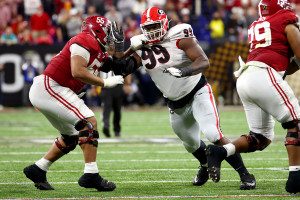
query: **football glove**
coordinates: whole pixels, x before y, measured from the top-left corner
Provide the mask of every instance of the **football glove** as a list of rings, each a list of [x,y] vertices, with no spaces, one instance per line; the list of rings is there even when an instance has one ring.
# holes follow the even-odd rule
[[[104,79],[103,78],[104,84],[104,86],[102,87],[106,88],[110,88],[114,87],[119,84],[123,84],[124,82],[124,78],[120,75],[116,75],[118,76],[114,76]]]
[[[143,45],[147,43],[147,41],[144,35],[142,33],[141,35],[137,35],[132,37],[130,40],[131,43],[130,48],[135,51],[136,51],[142,48]]]
[[[115,46],[115,50],[116,52],[120,52],[124,51],[124,33],[122,27],[120,27],[120,31],[117,24],[115,20],[112,24],[112,41],[113,41]]]
[[[182,77],[191,76],[192,74],[192,67],[190,66],[188,66],[180,69],[172,67],[168,68],[167,67],[164,71],[164,73],[168,73],[173,76],[178,78]]]

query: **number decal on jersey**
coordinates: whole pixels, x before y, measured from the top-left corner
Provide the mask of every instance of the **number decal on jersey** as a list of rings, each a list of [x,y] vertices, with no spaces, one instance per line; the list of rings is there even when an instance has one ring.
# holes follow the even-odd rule
[[[188,28],[190,29],[185,29],[183,30],[184,34],[184,37],[189,37],[193,36],[193,32],[192,28]]]
[[[270,23],[266,21],[262,22],[253,26],[248,30],[248,34],[250,46],[250,52],[255,49],[261,47],[266,47],[271,45],[272,39],[270,25]]]
[[[142,48],[142,54],[141,56],[142,60],[146,60],[149,59],[149,63],[145,64],[145,67],[148,69],[152,69],[156,66],[157,62],[158,60],[158,62],[163,64],[168,62],[170,59],[170,55],[167,50],[167,49],[159,45],[158,45],[151,46],[151,49],[146,48]],[[157,59],[155,58],[158,57]],[[158,56],[155,56],[156,55]]]

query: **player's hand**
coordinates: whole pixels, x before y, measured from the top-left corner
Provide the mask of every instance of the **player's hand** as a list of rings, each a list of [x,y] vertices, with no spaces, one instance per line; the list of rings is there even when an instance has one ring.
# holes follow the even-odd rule
[[[121,52],[124,51],[124,33],[122,28],[121,26],[119,30],[117,23],[116,22],[115,20],[112,24],[112,39],[114,43],[115,47],[115,51],[117,52]]]
[[[179,69],[172,67],[168,68],[167,67],[164,71],[164,73],[169,73],[169,74],[178,78],[182,77],[182,71]]]
[[[131,43],[130,48],[134,50],[135,51],[136,51],[142,48],[143,45],[146,44],[147,41],[144,35],[142,33],[141,35],[137,35],[132,37],[130,40]]]
[[[113,76],[106,79],[103,79],[104,82],[104,86],[102,87],[106,88],[110,88],[114,87],[119,84],[123,84],[124,82],[124,78],[120,75],[116,75],[118,76]]]

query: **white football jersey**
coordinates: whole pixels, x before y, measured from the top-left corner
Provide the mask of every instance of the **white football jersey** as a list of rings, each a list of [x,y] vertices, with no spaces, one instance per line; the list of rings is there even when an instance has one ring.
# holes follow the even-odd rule
[[[171,28],[164,37],[163,40],[157,43],[151,44],[145,46],[141,49],[135,52],[140,56],[143,66],[154,82],[159,90],[162,92],[165,97],[169,99],[174,101],[178,100],[182,98],[192,91],[192,90],[200,80],[202,73],[197,74],[192,76],[177,78],[173,76],[168,73],[164,73],[164,70],[169,67],[182,68],[190,65],[192,62],[187,56],[184,51],[178,48],[177,44],[181,39],[188,38],[194,38],[192,27],[188,24],[180,24]]]

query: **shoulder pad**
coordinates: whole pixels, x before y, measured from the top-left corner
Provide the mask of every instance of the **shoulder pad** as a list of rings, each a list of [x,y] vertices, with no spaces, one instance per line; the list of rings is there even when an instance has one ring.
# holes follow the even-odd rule
[[[84,33],[80,33],[72,38],[71,44],[76,43],[81,46],[85,48],[90,52],[94,50],[94,51],[98,51],[99,47],[99,45],[95,37],[89,34]]]
[[[193,29],[192,29],[191,25],[187,24],[183,23],[185,24],[179,24],[175,26],[168,30],[168,32],[165,37],[171,40],[175,40],[185,38],[190,38],[195,37],[193,33]]]

